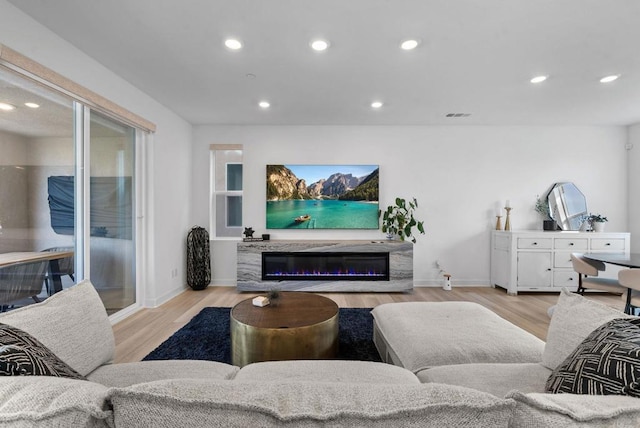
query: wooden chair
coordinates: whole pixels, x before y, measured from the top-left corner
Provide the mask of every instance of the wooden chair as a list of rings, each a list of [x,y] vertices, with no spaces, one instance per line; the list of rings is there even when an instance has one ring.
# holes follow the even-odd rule
[[[618,273],[618,280],[621,285],[627,288],[627,293],[622,297],[626,299],[625,309],[625,313],[630,314],[634,314],[635,310],[640,307],[640,269],[628,269],[622,270]]]
[[[606,268],[603,262],[586,259],[582,254],[572,252],[571,257],[573,268],[579,275],[577,294],[583,294],[586,289],[592,289],[617,294],[626,294],[628,288],[621,286],[617,279],[597,278],[599,271],[604,271]]]
[[[6,266],[0,268],[0,311],[3,311],[10,307],[16,301],[30,297],[36,302],[40,302],[38,296],[43,288],[43,282],[47,272],[49,264],[47,260],[42,261],[18,264]]]

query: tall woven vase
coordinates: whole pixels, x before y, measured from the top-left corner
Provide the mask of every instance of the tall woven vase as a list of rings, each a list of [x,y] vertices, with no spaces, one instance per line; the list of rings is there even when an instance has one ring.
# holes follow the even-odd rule
[[[190,287],[195,290],[202,290],[208,287],[211,281],[211,267],[210,250],[209,233],[203,228],[198,226],[194,226],[187,235],[187,282]]]

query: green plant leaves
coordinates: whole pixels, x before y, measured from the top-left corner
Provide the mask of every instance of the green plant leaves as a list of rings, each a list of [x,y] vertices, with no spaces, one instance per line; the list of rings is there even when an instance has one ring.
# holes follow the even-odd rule
[[[382,232],[396,234],[402,241],[409,238],[414,244],[416,241],[413,230],[414,226],[420,234],[425,234],[424,221],[419,221],[414,218],[415,209],[419,206],[417,200],[413,197],[408,203],[405,199],[397,197],[395,200],[395,205],[389,205],[384,212],[380,211],[378,213],[379,217],[382,213]]]

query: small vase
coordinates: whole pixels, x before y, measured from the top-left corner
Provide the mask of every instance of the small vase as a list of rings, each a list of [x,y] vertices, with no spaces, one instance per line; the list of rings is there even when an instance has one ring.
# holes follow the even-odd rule
[[[395,234],[391,232],[387,232],[386,235],[387,239],[390,240],[394,240],[396,235]]]
[[[557,222],[554,220],[543,220],[543,230],[546,231],[553,231],[557,230]]]
[[[595,232],[604,232],[606,222],[593,222],[593,228]]]

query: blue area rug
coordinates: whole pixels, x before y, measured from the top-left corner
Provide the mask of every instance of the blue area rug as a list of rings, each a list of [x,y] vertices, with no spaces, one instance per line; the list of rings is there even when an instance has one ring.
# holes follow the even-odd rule
[[[231,364],[230,341],[230,308],[210,307],[205,308],[186,325],[146,356],[143,360],[189,359],[217,361]],[[370,308],[339,308],[339,352],[337,358],[345,360],[381,361],[372,339],[373,335],[373,319]]]

